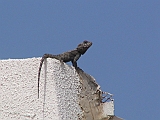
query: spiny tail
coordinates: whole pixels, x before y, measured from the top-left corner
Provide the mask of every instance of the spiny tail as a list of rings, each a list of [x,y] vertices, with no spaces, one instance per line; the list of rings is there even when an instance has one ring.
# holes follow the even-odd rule
[[[39,97],[39,87],[40,75],[41,70],[43,63],[43,62],[46,58],[47,57],[42,57],[39,68],[38,75],[38,99]]]

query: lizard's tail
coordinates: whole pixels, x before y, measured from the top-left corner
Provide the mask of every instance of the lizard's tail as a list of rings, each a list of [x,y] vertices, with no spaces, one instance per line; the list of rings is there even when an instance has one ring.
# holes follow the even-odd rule
[[[42,57],[39,68],[38,75],[38,99],[39,97],[39,87],[40,75],[41,70],[43,63],[43,62],[46,58],[47,57]]]
[[[56,55],[48,54],[44,54],[41,60],[38,73],[38,99],[39,97],[39,88],[40,74],[43,63],[46,58],[53,58],[58,59],[58,56]]]

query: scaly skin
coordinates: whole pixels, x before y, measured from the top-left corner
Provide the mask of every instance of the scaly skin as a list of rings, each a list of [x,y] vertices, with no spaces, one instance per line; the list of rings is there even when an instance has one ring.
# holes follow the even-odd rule
[[[92,42],[86,41],[86,40],[84,41],[80,44],[79,44],[75,50],[73,50],[60,54],[56,55],[48,54],[44,54],[41,60],[38,73],[38,99],[39,97],[39,88],[40,74],[42,66],[44,60],[48,58],[54,58],[61,61],[62,62],[69,62],[71,61],[73,66],[74,66],[76,70],[77,68],[77,61],[80,57],[80,56],[84,54],[92,44]]]

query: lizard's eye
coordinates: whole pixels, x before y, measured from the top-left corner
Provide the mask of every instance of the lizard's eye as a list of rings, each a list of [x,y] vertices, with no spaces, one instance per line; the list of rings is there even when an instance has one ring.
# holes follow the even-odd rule
[[[89,42],[85,40],[84,43],[88,43]]]

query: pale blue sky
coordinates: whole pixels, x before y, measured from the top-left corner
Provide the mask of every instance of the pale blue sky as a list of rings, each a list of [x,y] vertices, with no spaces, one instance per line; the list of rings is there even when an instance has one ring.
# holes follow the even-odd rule
[[[103,90],[114,94],[115,104],[115,114],[120,117],[124,118],[127,120],[159,120],[160,118],[160,70],[160,0],[154,0],[95,0],[41,0],[0,0],[0,59],[41,57],[45,53],[57,54],[63,52],[74,49],[81,42],[86,39],[92,41],[94,45],[78,60],[78,66],[91,75],[96,78],[96,80],[100,85]]]

